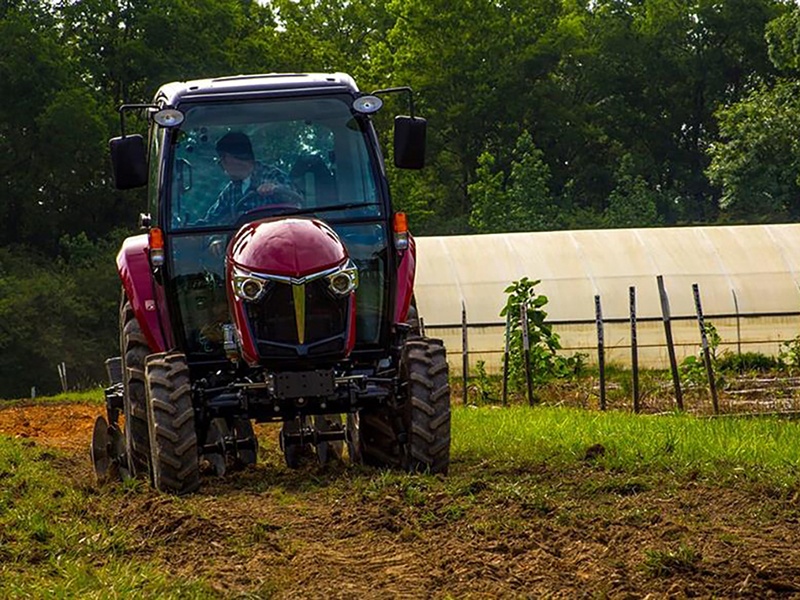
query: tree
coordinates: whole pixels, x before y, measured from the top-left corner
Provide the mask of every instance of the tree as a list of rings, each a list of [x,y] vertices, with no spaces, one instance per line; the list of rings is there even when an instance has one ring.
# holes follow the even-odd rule
[[[514,151],[509,175],[497,170],[495,157],[486,151],[481,155],[475,181],[467,188],[472,207],[470,215],[470,225],[478,232],[528,231],[551,230],[559,228],[559,211],[549,191],[550,171],[543,159],[543,153],[535,145],[529,132],[523,131],[518,138]]]
[[[429,197],[428,202],[434,213],[426,232],[462,233],[467,229],[470,210],[468,187],[474,180],[480,154],[490,147],[499,167],[508,171],[511,151],[522,127],[529,127],[524,92],[545,72],[544,49],[549,44],[545,35],[559,12],[560,1],[513,0],[502,2],[487,0],[468,0],[460,3],[449,0],[388,0],[387,10],[395,20],[382,43],[376,46],[372,61],[380,66],[383,85],[411,85],[418,94],[418,110],[430,123],[428,158],[431,169],[438,172],[440,195]],[[395,196],[406,195],[406,187],[395,190]],[[454,224],[462,226],[461,231],[453,230]]]
[[[56,93],[68,84],[70,70],[67,55],[57,40],[54,15],[42,6],[21,2],[12,7],[6,6],[0,24],[0,197],[3,201],[0,205],[0,246],[30,240],[45,241],[39,229],[43,223],[29,211],[44,199],[40,187],[40,178],[45,171],[39,163],[43,138],[35,120],[36,111],[31,111],[31,103],[48,105]]]
[[[509,224],[507,219],[508,195],[505,189],[505,173],[496,169],[496,162],[492,154],[484,151],[479,158],[475,181],[468,188],[468,193],[472,206],[469,222],[473,229],[478,233],[503,232]]]
[[[609,197],[609,203],[604,215],[605,225],[611,228],[648,227],[660,224],[660,219],[657,207],[660,194],[651,188],[642,175],[637,174],[634,159],[629,153],[622,157],[617,175],[617,184]]]
[[[782,81],[773,88],[761,87],[746,98],[718,112],[722,139],[710,148],[711,164],[708,171],[709,177],[723,189],[722,202],[723,215],[726,220],[738,222],[771,222],[800,218],[800,185],[797,178],[800,173],[800,126],[797,121],[797,115],[800,110],[800,83],[793,81]]]
[[[509,222],[511,231],[541,231],[559,229],[561,224],[559,209],[554,202],[550,190],[550,169],[544,161],[544,153],[536,147],[529,132],[524,130],[516,142],[510,176],[509,194]]]

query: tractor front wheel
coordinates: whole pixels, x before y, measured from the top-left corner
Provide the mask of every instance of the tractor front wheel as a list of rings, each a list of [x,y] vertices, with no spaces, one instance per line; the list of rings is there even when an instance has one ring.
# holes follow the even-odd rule
[[[399,368],[400,393],[395,407],[384,406],[366,409],[348,417],[347,437],[350,456],[354,462],[382,468],[397,468],[412,472],[447,473],[449,467],[450,445],[450,390],[448,380],[449,369],[443,341],[419,336],[408,337],[402,349]]]
[[[162,492],[180,495],[193,492],[200,487],[200,467],[189,371],[184,353],[170,352],[148,355],[145,366],[148,418],[152,466],[152,482],[154,487]]]
[[[402,407],[404,428],[406,432],[406,439],[403,445],[403,469],[412,472],[447,473],[449,467],[451,410],[448,377],[449,370],[444,346],[441,340],[422,337],[411,337],[406,342],[401,353],[400,370],[401,384],[405,389]]]

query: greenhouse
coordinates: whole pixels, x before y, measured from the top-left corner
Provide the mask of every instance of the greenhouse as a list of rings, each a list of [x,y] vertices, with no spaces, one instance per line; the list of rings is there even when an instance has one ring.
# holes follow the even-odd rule
[[[465,330],[470,364],[483,360],[491,372],[499,369],[504,345],[504,319],[498,316],[506,301],[504,288],[523,277],[541,281],[535,291],[550,299],[545,308],[566,354],[583,352],[596,361],[598,333],[595,296],[600,298],[607,361],[623,365],[631,362],[631,288],[635,288],[638,358],[641,366],[668,367],[664,325],[657,276],[663,277],[678,360],[699,350],[700,336],[692,284],[698,285],[704,319],[714,325],[722,340],[719,351],[750,352],[778,355],[782,343],[800,335],[800,224],[566,231],[417,238],[417,300],[427,335],[444,338],[453,368],[460,369]]]

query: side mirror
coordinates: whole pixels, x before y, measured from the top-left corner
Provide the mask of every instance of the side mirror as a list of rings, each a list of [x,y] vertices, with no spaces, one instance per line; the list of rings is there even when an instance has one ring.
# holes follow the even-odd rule
[[[420,169],[424,167],[425,163],[426,131],[427,122],[424,118],[404,116],[397,116],[395,120],[394,133],[394,162],[396,167],[406,169]]]
[[[113,174],[116,188],[122,190],[141,187],[147,184],[148,178],[147,159],[144,140],[141,135],[135,134],[111,139],[109,143],[113,169]]]

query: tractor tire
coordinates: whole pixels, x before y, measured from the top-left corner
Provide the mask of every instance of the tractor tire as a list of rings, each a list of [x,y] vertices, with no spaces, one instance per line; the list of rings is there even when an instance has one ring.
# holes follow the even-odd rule
[[[124,392],[123,399],[124,433],[128,472],[133,477],[149,477],[151,456],[147,414],[147,405],[144,370],[145,359],[150,353],[150,349],[137,321],[132,306],[123,291],[120,306],[120,350],[123,387]]]
[[[189,371],[184,353],[176,352],[151,354],[147,359],[145,366],[148,418],[152,464],[152,482],[154,487],[161,492],[179,495],[190,493],[197,490],[200,484],[200,467]]]
[[[449,369],[445,349],[441,340],[422,337],[411,337],[406,342],[401,353],[400,368],[401,382],[405,384],[405,398],[402,404],[403,422],[406,435],[403,451],[403,468],[410,472],[427,472],[433,474],[446,474],[449,466],[451,435],[450,430],[451,421],[450,390],[448,380]]]
[[[441,340],[413,336],[408,338],[401,352],[399,374],[401,386],[404,391],[396,409],[385,407],[364,409],[348,421],[348,446],[352,461],[380,468],[397,468],[412,472],[426,472],[434,474],[446,474],[449,467],[450,441],[450,390],[448,380],[449,369],[446,359],[446,352]]]
[[[348,420],[348,426],[351,422],[358,424],[347,437],[351,441],[349,445],[349,453],[352,462],[378,468],[401,468],[403,460],[401,442],[397,434],[396,411],[386,405],[378,408],[361,409],[356,416],[351,416]]]

